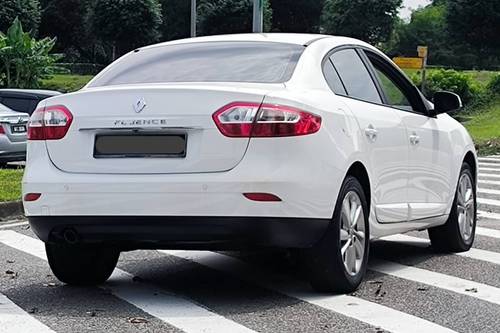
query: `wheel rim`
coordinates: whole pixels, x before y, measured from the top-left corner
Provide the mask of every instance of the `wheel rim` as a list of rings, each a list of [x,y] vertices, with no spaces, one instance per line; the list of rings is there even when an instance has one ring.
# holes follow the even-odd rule
[[[468,174],[463,174],[460,179],[457,191],[457,211],[459,228],[462,239],[467,243],[471,241],[473,235],[474,223],[475,209],[474,194],[473,190],[472,181]]]
[[[364,214],[360,198],[358,194],[352,191],[345,196],[342,204],[341,217],[340,239],[341,241],[341,255],[346,270],[349,275],[353,276],[359,273],[362,267],[364,258],[365,244],[365,221]]]

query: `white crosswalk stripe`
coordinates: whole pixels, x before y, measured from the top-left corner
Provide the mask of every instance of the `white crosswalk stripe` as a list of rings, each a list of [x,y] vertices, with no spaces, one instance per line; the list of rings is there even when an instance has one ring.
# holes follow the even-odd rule
[[[495,220],[500,220],[500,215],[499,213],[487,212],[478,210],[478,216],[483,218]]]
[[[480,204],[487,205],[491,206],[500,207],[500,200],[488,199],[482,198],[478,198],[477,201]]]
[[[219,253],[196,251],[175,251],[161,250],[162,253],[189,260],[213,269],[234,275],[241,279],[281,293],[364,322],[377,327],[393,332],[452,332],[452,330],[420,318],[374,303],[356,297],[344,295],[333,296],[329,295],[320,295],[314,292],[306,292],[307,286],[302,285],[298,282],[282,276],[263,271],[238,259]]]
[[[482,157],[477,159],[480,163],[482,162],[493,163],[500,163],[500,157]]]
[[[448,275],[410,266],[403,265],[398,263],[382,260],[372,260],[372,264],[368,267],[372,270],[385,274],[443,289],[451,291],[455,293],[469,296],[498,305],[500,305],[500,288],[493,287],[488,285]]]
[[[452,254],[473,259],[488,262],[496,265],[500,265],[500,253],[473,248],[468,251],[459,253]],[[391,241],[410,244],[414,246],[423,247],[427,247],[430,245],[430,241],[426,239],[405,235],[397,235],[387,236],[380,239],[384,240]]]
[[[498,195],[500,198],[500,190],[491,189],[485,188],[478,188],[478,197],[481,198],[481,195],[484,194]]]
[[[55,332],[34,318],[15,304],[3,294],[0,294],[0,333],[24,332],[41,333],[51,333]]]
[[[500,172],[500,165],[499,163],[498,168],[490,167],[484,167],[480,166],[478,170],[480,174],[481,173]]]
[[[230,333],[234,332],[249,333],[255,332],[239,324],[214,313],[184,298],[168,293],[163,290],[150,287],[144,284],[133,283],[131,274],[116,268],[109,282],[104,286],[108,289],[116,296],[134,305],[140,309],[158,318],[163,321],[188,333],[192,332],[215,333]],[[44,260],[47,260],[44,248],[43,242],[28,236],[23,235],[10,230],[8,231],[0,231],[0,242],[6,245]]]
[[[476,227],[476,235],[485,236],[500,239],[500,230],[493,229],[481,227]]]
[[[500,174],[488,173],[479,173],[479,178],[482,179],[492,178],[495,179],[500,179]]]
[[[28,225],[28,222],[14,222],[16,223],[0,224],[0,229],[6,229],[15,227],[24,225]]]
[[[481,186],[499,186],[500,188],[500,181],[485,180],[479,179],[478,181],[478,185]]]

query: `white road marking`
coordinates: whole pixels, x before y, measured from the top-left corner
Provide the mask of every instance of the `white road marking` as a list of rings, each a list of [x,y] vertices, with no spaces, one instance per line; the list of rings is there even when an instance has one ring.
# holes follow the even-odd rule
[[[480,162],[478,164],[479,168],[485,167],[500,168],[500,163],[490,163],[484,162],[486,163]]]
[[[23,332],[50,333],[55,332],[43,324],[23,310],[4,295],[0,293],[0,333]]]
[[[479,198],[481,194],[487,194],[498,195],[500,198],[500,190],[491,189],[485,188],[478,188],[477,193],[478,191],[479,196],[478,196]]]
[[[132,282],[132,275],[119,269],[115,269],[109,282],[101,287],[108,289],[116,296],[122,299],[157,318],[188,333],[194,332],[211,333],[234,333],[232,332],[251,333],[255,331],[212,312],[184,298],[168,293],[162,289],[157,289],[146,284]],[[47,261],[43,242],[28,236],[23,235],[9,229],[8,231],[0,231],[0,242],[15,249],[19,250]]]
[[[488,262],[496,265],[500,265],[500,253],[473,248],[466,252],[456,253],[452,254],[455,255],[465,257],[477,260]],[[411,236],[398,234],[398,235],[389,236],[381,238],[382,240],[393,241],[397,242],[410,244],[414,246],[423,247],[427,247],[431,244],[429,240]]]
[[[456,293],[472,297],[495,304],[500,305],[500,288],[493,287],[488,285],[448,275],[423,269],[383,260],[372,260],[372,264],[370,265],[369,269],[385,274],[443,289]]]
[[[27,222],[19,222],[15,223],[5,224],[0,224],[0,229],[5,229],[14,227],[19,226],[26,225],[30,224]]]
[[[480,211],[478,209],[478,216],[483,218],[495,220],[500,220],[500,214],[498,213],[494,213],[490,212]]]
[[[478,176],[483,179],[488,178],[500,179],[500,174],[481,173],[479,173]]]
[[[344,315],[391,332],[403,332],[407,333],[418,332],[453,332],[452,330],[434,323],[388,307],[367,301],[360,298],[346,295],[329,295],[319,294],[308,290],[307,284],[293,280],[287,277],[263,271],[238,259],[219,253],[196,251],[167,251],[163,250],[159,252],[195,262],[204,266],[236,276],[240,279],[286,295]]]
[[[481,227],[476,227],[476,233],[477,235],[490,237],[500,239],[500,230],[493,229]]]
[[[496,186],[500,186],[500,181],[484,180],[479,179],[478,182],[478,184],[483,186],[485,185],[489,185],[489,186],[493,185]]]
[[[500,207],[500,200],[489,199],[479,198],[478,197],[477,202],[480,204],[488,205],[493,206]]]
[[[480,174],[483,172],[499,172],[500,170],[500,165],[499,163],[498,166],[499,168],[489,167],[482,167],[480,166],[478,170]]]
[[[485,162],[490,163],[488,162],[496,163],[500,163],[500,157],[496,157],[492,156],[493,157],[489,157],[479,158],[478,161],[481,162]]]

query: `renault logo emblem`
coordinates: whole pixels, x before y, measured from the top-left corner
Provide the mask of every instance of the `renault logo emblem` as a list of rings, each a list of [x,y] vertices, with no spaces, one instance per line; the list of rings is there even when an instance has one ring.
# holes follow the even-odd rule
[[[140,98],[137,102],[134,103],[134,109],[136,113],[139,113],[143,111],[147,105],[147,104],[144,98]]]

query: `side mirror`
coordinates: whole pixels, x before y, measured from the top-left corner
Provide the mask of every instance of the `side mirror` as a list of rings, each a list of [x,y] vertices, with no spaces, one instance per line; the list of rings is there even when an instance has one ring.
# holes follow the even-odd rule
[[[434,107],[434,112],[436,115],[450,112],[458,110],[462,107],[462,103],[460,98],[457,94],[445,91],[436,92],[433,99]]]

